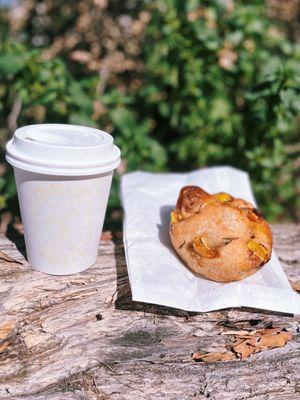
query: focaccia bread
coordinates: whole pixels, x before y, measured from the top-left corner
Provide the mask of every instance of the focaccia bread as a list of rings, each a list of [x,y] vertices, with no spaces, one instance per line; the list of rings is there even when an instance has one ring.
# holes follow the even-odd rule
[[[226,193],[209,194],[197,186],[186,186],[181,189],[175,210],[171,212],[170,236],[174,249],[187,266],[196,273],[206,278],[220,282],[229,282],[243,279],[253,274],[270,259],[272,250],[272,234],[268,224],[252,204],[244,200],[233,197]]]

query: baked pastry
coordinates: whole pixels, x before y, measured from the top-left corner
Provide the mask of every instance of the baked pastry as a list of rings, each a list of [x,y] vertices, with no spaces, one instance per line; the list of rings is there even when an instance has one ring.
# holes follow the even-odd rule
[[[270,259],[272,250],[272,234],[268,224],[252,204],[244,200],[233,197],[227,193],[219,193],[212,195],[197,186],[186,186],[181,189],[175,210],[171,212],[170,231],[170,236],[174,249],[180,257],[191,270],[209,279],[220,282],[229,282],[243,279],[253,274],[259,269]]]

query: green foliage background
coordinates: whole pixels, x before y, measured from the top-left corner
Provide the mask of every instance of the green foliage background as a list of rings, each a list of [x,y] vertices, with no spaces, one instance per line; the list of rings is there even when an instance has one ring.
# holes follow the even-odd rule
[[[17,125],[46,122],[59,122],[89,125],[106,129],[114,135],[117,144],[121,147],[124,161],[120,173],[137,169],[152,171],[185,171],[207,166],[228,164],[249,171],[258,201],[269,220],[289,220],[299,218],[299,177],[300,45],[287,36],[279,22],[269,19],[264,1],[256,0],[251,2],[214,0],[208,2],[197,0],[158,0],[148,1],[139,2],[139,12],[151,13],[151,18],[143,36],[140,52],[136,56],[144,68],[122,73],[105,82],[105,90],[99,93],[99,75],[74,62],[63,55],[46,60],[43,56],[44,46],[33,46],[29,39],[30,34],[14,36],[8,34],[7,23],[3,19],[1,24],[0,65],[0,131],[2,148],[11,133],[7,121],[14,107],[21,107],[17,117]],[[15,192],[11,170],[7,170],[0,179],[0,208],[17,212]],[[116,178],[110,202],[111,210],[118,206],[118,180]]]

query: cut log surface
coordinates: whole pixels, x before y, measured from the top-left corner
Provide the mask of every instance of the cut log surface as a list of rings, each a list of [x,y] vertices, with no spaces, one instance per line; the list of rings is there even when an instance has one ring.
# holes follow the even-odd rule
[[[190,313],[165,307],[132,302],[122,243],[121,239],[102,241],[99,248],[99,256],[95,265],[86,271],[76,275],[55,277],[32,271],[23,256],[24,248],[22,238],[10,231],[8,238],[0,235],[0,250],[23,264],[0,260],[0,295],[1,303],[0,326],[0,399],[32,400],[157,399],[260,399],[292,400],[300,398],[300,318],[295,316],[247,309],[234,309],[205,313]],[[283,327],[293,334],[292,340],[284,347],[258,353],[245,360],[207,363],[193,361],[191,355],[197,351],[209,352],[226,351],[229,337],[221,332],[230,329],[257,329],[271,326]],[[276,251],[291,282],[300,281],[300,224],[273,225]]]

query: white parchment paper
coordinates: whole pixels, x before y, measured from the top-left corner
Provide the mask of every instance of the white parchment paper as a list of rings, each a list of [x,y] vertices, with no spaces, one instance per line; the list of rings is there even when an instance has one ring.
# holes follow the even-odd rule
[[[125,213],[124,226],[124,241],[127,264],[133,300],[173,307],[189,311],[202,312],[232,307],[239,307],[244,306],[287,313],[300,314],[300,296],[292,290],[280,263],[274,251],[271,260],[260,270],[252,276],[242,281],[230,283],[217,283],[194,275],[182,262],[177,256],[172,247],[168,234],[170,213],[175,206],[180,189],[186,185],[197,185],[212,193],[223,191],[255,203],[249,179],[247,173],[230,167],[215,167],[198,170],[188,173],[157,173],[135,172],[124,175],[121,184],[121,195]]]

